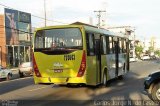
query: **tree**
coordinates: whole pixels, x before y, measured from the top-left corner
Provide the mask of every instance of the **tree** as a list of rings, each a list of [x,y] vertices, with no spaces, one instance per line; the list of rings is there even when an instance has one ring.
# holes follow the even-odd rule
[[[149,54],[153,52],[154,52],[154,47],[152,46],[150,46],[148,51],[149,53]]]
[[[141,58],[141,54],[143,53],[143,47],[142,46],[138,46],[138,44],[135,48],[135,52],[137,53],[135,53],[138,58]]]
[[[156,50],[155,53],[157,55],[160,57],[160,50]]]

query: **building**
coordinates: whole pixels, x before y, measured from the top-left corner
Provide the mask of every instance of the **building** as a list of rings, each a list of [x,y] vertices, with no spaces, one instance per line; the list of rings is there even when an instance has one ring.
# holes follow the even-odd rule
[[[0,52],[0,65],[5,66],[3,67],[10,66],[17,67],[20,63],[28,61],[32,60],[31,59],[31,22],[31,14],[15,10],[5,8],[5,10],[4,15],[0,15]]]
[[[141,42],[141,46],[144,48],[143,51],[144,53],[150,50],[149,49],[151,46],[153,50],[153,51],[160,50],[160,39],[159,39],[155,37],[153,37],[139,41]]]

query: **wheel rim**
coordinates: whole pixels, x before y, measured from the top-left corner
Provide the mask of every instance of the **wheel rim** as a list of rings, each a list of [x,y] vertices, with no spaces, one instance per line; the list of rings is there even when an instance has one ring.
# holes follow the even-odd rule
[[[160,87],[156,92],[156,96],[158,99],[159,101],[160,99]]]

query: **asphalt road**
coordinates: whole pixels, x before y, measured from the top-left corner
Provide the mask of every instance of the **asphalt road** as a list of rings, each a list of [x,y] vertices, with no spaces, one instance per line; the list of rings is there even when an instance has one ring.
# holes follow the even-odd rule
[[[153,106],[157,105],[151,101],[143,90],[143,86],[144,78],[150,73],[156,71],[160,68],[160,61],[155,60],[153,61],[146,61],[134,62],[130,64],[131,71],[125,76],[123,80],[118,80],[118,79],[111,81],[111,83],[106,87],[92,87],[88,86],[82,87],[71,87],[56,85],[50,84],[52,85],[35,85],[32,77],[29,77],[7,81],[0,82],[0,100],[2,100],[0,105],[9,104],[15,104],[15,106],[31,106],[29,105],[38,106],[53,106],[58,105],[69,106],[73,106],[77,105],[82,106],[91,106],[95,105],[100,106],[104,105],[105,106],[141,106],[143,105],[148,106],[152,105]],[[8,100],[10,101],[5,101]]]

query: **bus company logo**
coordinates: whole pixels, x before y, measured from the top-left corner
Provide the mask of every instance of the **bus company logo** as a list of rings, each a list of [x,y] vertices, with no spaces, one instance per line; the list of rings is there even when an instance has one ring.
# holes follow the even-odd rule
[[[61,62],[57,62],[52,65],[55,67],[63,67],[63,64],[59,63]]]

